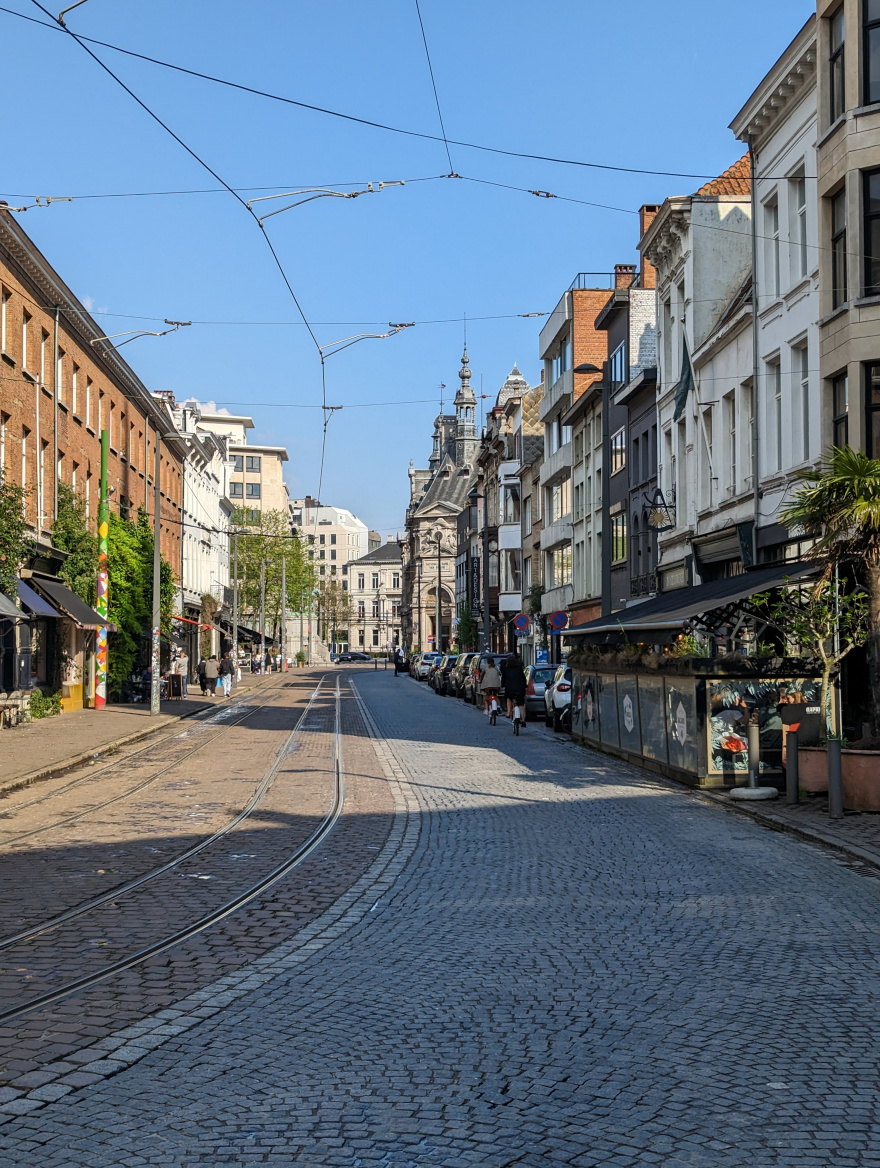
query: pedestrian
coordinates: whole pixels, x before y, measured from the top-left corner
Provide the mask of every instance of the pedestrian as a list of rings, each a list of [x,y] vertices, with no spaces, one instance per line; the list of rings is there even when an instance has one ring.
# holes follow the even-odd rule
[[[216,694],[216,685],[219,674],[219,664],[216,655],[212,655],[205,664],[205,681],[207,690],[213,698]]]
[[[272,664],[272,657],[270,653],[266,650],[265,657],[265,670],[267,673],[271,672]]]
[[[180,650],[172,664],[172,673],[181,677],[180,688],[180,693],[182,698],[186,698],[187,694],[188,666],[188,657],[185,651]]]
[[[503,660],[501,672],[503,685],[507,702],[507,716],[512,720],[514,716],[514,709],[517,705],[523,711],[526,694],[526,682],[524,668],[516,650],[512,652]],[[525,723],[524,716],[521,720]]]
[[[219,669],[219,673],[222,685],[224,698],[230,696],[233,673],[233,666],[228,653],[224,653],[220,662]]]
[[[204,658],[199,661],[197,668],[197,674],[202,696],[207,696],[208,688],[207,690],[206,669],[207,663]]]
[[[487,657],[478,676],[479,689],[483,699],[484,710],[488,715],[491,711],[492,700],[497,697],[502,683],[501,676],[493,657]]]

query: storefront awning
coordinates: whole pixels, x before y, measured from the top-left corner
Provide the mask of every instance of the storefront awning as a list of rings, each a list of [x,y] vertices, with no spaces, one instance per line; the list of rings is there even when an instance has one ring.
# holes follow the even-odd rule
[[[17,587],[19,600],[33,615],[38,617],[59,618],[61,614],[24,582],[19,579]]]
[[[27,615],[18,609],[12,601],[5,595],[0,592],[0,620],[28,620]]]
[[[821,567],[811,562],[798,562],[753,570],[737,576],[693,587],[679,589],[658,595],[649,600],[618,612],[566,630],[563,635],[568,637],[615,633],[639,633],[680,629],[688,621],[707,613],[723,610],[756,594],[784,585],[787,581],[796,582],[819,573]]]
[[[59,581],[42,577],[34,577],[33,581],[42,593],[52,602],[62,615],[68,617],[81,629],[97,629],[112,626],[73,592]]]

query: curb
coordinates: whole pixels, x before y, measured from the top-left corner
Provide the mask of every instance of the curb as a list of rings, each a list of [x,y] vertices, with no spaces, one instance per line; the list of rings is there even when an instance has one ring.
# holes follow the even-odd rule
[[[215,709],[233,699],[233,693],[228,698],[224,698],[200,709],[181,714],[163,714],[163,720],[146,728],[104,743],[96,749],[91,749],[58,761],[48,766],[7,782],[0,781],[0,798],[44,780],[58,776],[69,770],[116,750],[123,746],[142,740],[175,723],[199,716],[209,709]],[[239,686],[234,693],[243,694],[257,687],[252,686]]]

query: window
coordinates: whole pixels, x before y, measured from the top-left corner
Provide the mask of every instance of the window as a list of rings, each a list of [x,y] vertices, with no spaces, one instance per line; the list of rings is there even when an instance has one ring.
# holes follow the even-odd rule
[[[532,497],[528,495],[523,502],[522,525],[524,534],[529,535],[532,530]]]
[[[880,171],[875,170],[864,174],[864,215],[865,295],[880,295]]]
[[[24,426],[22,430],[21,451],[21,485],[26,491],[29,485],[28,474],[28,440],[31,432]]]
[[[627,521],[625,513],[621,512],[611,517],[611,528],[612,562],[617,563],[625,562],[627,558]]]
[[[627,358],[626,343],[622,342],[617,348],[612,355],[609,362],[612,388],[625,384],[628,379],[628,365]]]
[[[400,588],[400,572],[392,572],[392,588],[396,590]]]
[[[78,379],[79,367],[73,362],[71,380],[71,402],[70,404],[72,413],[76,415],[78,411]]]
[[[357,608],[357,617],[362,620],[365,619],[365,605],[363,602],[359,602]]]
[[[335,545],[337,541],[337,539],[336,534],[331,534],[330,537],[330,543],[331,545]]]
[[[865,401],[866,405],[866,450],[869,456],[874,459],[880,458],[880,363],[872,363],[866,367]]]
[[[779,225],[779,210],[778,201],[774,201],[765,205],[764,210],[764,228],[766,255],[767,284],[770,294],[775,297],[779,296],[781,290],[780,281],[780,248]]]
[[[732,495],[736,493],[738,485],[737,472],[737,433],[736,428],[737,414],[735,393],[730,393],[723,398],[727,448],[726,453],[726,465],[729,471],[728,488],[728,494]]]
[[[9,415],[0,412],[0,476],[5,475],[6,459],[6,449]]]
[[[552,487],[549,492],[550,498],[550,514],[551,522],[558,522],[571,511],[571,480],[567,478]]]
[[[502,522],[507,523],[520,523],[520,489],[517,484],[516,486],[507,486],[503,488],[503,507]]]
[[[836,447],[840,448],[848,445],[849,438],[848,431],[848,374],[842,374],[833,379],[832,384],[832,444]]]
[[[240,455],[233,455],[232,458],[234,473],[243,473],[244,467],[244,456]]]
[[[701,421],[704,457],[701,461],[701,492],[700,507],[705,508],[713,505],[713,489],[715,481],[714,458],[714,436],[713,432],[714,408],[711,406],[702,412]]]
[[[829,19],[830,46],[829,69],[830,123],[834,123],[845,112],[844,61],[845,31],[844,18],[844,7],[842,5]]]
[[[632,472],[631,480],[634,485],[639,482],[639,469],[640,465],[639,458],[639,438],[633,439],[632,464]]]
[[[75,462],[72,463],[71,478],[71,486],[75,493],[78,479],[78,464]]]
[[[391,604],[391,613],[392,619],[397,619],[400,614],[400,605],[397,601]]]
[[[55,384],[54,386],[59,403],[64,400],[64,384],[63,371],[64,351],[59,349],[55,372]]]
[[[324,549],[319,550],[319,559],[324,560],[326,557],[326,553]]]
[[[334,561],[336,560],[336,551],[335,549],[331,549],[330,554],[330,559]]]
[[[85,491],[85,512],[86,518],[89,518],[91,514],[91,494],[92,476],[91,472],[87,472],[86,476]]]
[[[768,419],[774,457],[774,464],[772,469],[781,470],[783,466],[782,385],[781,367],[778,361],[766,365],[768,402]]]
[[[109,408],[108,431],[108,442],[111,449],[115,448],[114,447],[114,403],[111,401]]]
[[[229,494],[230,498],[237,499],[243,498],[243,484],[239,482],[231,482]]]
[[[246,471],[254,473],[261,473],[261,456],[249,456],[251,455],[245,457],[245,467]]]
[[[380,615],[380,601],[375,599],[372,603],[372,619],[379,619]]]
[[[29,350],[30,332],[29,327],[31,319],[30,315],[25,311],[23,311],[22,322],[22,356],[21,354],[22,369],[27,371],[29,364]]]
[[[870,104],[880,102],[880,0],[864,0],[863,54],[864,68],[863,104]]]
[[[836,309],[846,302],[848,293],[847,284],[847,255],[846,193],[844,187],[831,198],[832,305]]]
[[[793,404],[794,418],[798,440],[797,447],[800,460],[805,462],[810,458],[809,389],[809,352],[807,344],[793,350],[792,376],[794,385]]]
[[[377,589],[380,585],[380,576],[378,572],[372,572],[372,588]]]
[[[85,398],[85,420],[87,427],[91,425],[91,409],[92,387],[92,380],[88,376],[86,379]]]
[[[530,556],[523,559],[522,574],[522,589],[524,593],[530,591],[532,587],[532,559]]]
[[[5,353],[8,352],[7,335],[7,325],[9,294],[4,288],[0,292],[0,351]]]
[[[547,588],[551,589],[571,584],[572,574],[572,566],[571,545],[564,545],[549,552],[547,558]]]
[[[380,642],[380,630],[377,628],[373,628],[372,633],[372,643],[373,647],[377,647]]]
[[[46,368],[47,346],[49,338],[49,334],[45,330],[41,330],[40,338],[40,352],[39,375],[40,384],[45,386],[46,374]]]
[[[520,549],[504,549],[501,553],[502,557],[501,570],[501,591],[509,593],[522,593],[521,553]]]
[[[806,276],[808,272],[807,219],[807,194],[806,179],[802,176],[791,181],[792,230],[791,234],[792,256],[792,276],[796,281]]]
[[[365,573],[358,573],[357,579],[358,583],[358,589],[363,590],[365,587]]]
[[[611,437],[611,475],[615,474],[624,469],[626,462],[626,437],[625,428],[622,428]]]

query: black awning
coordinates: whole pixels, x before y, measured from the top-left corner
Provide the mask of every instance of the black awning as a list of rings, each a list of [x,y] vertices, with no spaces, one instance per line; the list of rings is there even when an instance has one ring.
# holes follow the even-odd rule
[[[62,614],[51,605],[33,589],[19,579],[17,586],[19,599],[34,616],[58,619]]]
[[[28,620],[27,615],[18,609],[12,601],[4,594],[0,592],[0,620]]]
[[[564,636],[612,633],[639,633],[657,630],[678,630],[689,620],[747,599],[754,595],[785,584],[786,580],[797,581],[819,573],[821,568],[813,562],[797,562],[752,570],[741,575],[693,587],[684,588],[660,594],[644,602],[610,615],[603,616],[585,624],[564,630]]]
[[[58,580],[35,576],[31,578],[35,587],[54,604],[63,615],[69,617],[80,629],[96,629],[112,626],[73,592]]]

